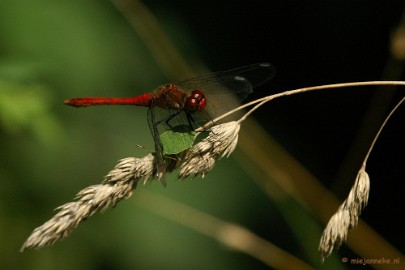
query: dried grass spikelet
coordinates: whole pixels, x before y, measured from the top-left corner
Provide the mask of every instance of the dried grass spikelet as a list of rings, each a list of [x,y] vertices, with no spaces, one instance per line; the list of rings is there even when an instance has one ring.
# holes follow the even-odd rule
[[[323,233],[320,241],[319,248],[323,260],[330,255],[334,248],[338,248],[345,241],[350,230],[357,225],[359,216],[362,210],[367,205],[370,188],[370,180],[363,164],[357,175],[354,185],[353,185],[347,198],[340,206],[335,214],[330,219]]]
[[[80,191],[75,197],[76,201],[67,203],[57,208],[59,212],[48,221],[35,229],[22,246],[21,251],[31,248],[39,248],[51,245],[57,241],[68,236],[80,223],[97,212],[103,212],[110,206],[114,207],[118,202],[131,196],[139,180],[142,179],[146,180],[152,177],[154,165],[154,156],[150,154],[142,158],[136,158],[132,157],[123,159],[106,175],[102,184],[90,186]]]
[[[194,177],[200,175],[203,177],[213,168],[217,159],[224,157],[228,157],[234,150],[238,141],[238,133],[240,129],[240,124],[237,120],[225,123],[216,125],[211,128],[208,136],[189,150],[181,162],[180,167],[179,178],[183,179],[189,176]]]
[[[143,179],[144,183],[149,179],[154,179],[155,157],[152,153],[142,158],[137,158],[131,157],[122,159],[105,177],[102,184],[89,186],[78,193],[75,198],[76,201],[67,203],[57,208],[58,213],[45,223],[35,229],[22,246],[21,251],[31,248],[39,248],[51,245],[57,241],[66,237],[83,221],[97,212],[103,212],[110,206],[114,207],[118,202],[131,196],[139,180]],[[190,176],[204,175],[212,169],[217,159],[231,154],[237,145],[240,123],[233,121],[212,127],[208,136],[189,150],[183,159],[179,162],[180,166],[179,178],[184,178]]]
[[[374,138],[368,151],[364,159],[362,166],[358,172],[354,185],[352,187],[348,197],[339,208],[329,221],[322,235],[320,242],[319,249],[321,252],[322,260],[329,256],[335,247],[338,247],[346,240],[349,230],[356,226],[358,222],[358,218],[363,208],[367,205],[370,187],[370,178],[366,171],[366,163],[377,140],[382,131],[390,118],[405,100],[404,96],[390,112],[383,122]]]
[[[150,154],[142,158],[129,157],[127,158],[121,159],[114,169],[109,172],[104,178],[103,184],[110,183],[114,184],[118,182],[127,181],[133,178],[136,179],[142,179],[146,182],[148,179],[153,178],[153,172],[155,165],[154,166],[155,159],[153,154]]]

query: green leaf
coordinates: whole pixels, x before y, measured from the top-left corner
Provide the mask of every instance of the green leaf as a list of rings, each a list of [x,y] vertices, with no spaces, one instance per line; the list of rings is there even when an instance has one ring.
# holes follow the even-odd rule
[[[160,135],[160,139],[162,143],[164,150],[164,154],[167,155],[173,154],[177,154],[185,150],[190,148],[193,144],[195,139],[195,132],[190,130],[189,126],[182,125],[166,131]]]

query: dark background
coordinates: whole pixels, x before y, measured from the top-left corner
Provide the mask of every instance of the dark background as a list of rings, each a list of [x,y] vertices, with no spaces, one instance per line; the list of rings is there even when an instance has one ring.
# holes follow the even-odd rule
[[[68,238],[54,247],[21,254],[18,249],[31,231],[51,217],[52,209],[72,199],[80,189],[99,182],[121,157],[146,155],[135,144],[153,147],[146,123],[146,110],[117,107],[75,110],[63,106],[62,100],[77,96],[128,96],[147,91],[173,78],[168,78],[143,40],[110,1],[1,1],[0,6],[0,46],[1,140],[0,237],[1,247],[0,268],[9,269],[184,269],[267,269],[265,265],[255,259],[223,247],[213,240],[148,212],[137,206],[136,192],[131,200],[123,202],[113,211],[93,217]],[[344,82],[387,80],[404,80],[403,61],[391,55],[391,39],[400,24],[405,5],[402,1],[273,1],[149,1],[143,2],[188,63],[198,72],[203,65],[213,71],[227,69],[258,62],[270,62],[277,68],[277,74],[270,82],[255,91],[250,100],[269,94],[302,87]],[[344,200],[378,127],[390,110],[404,95],[403,87],[363,87],[337,89],[292,96],[270,102],[252,116],[292,155],[340,199]],[[292,224],[284,220],[277,207],[278,202],[267,197],[231,158],[220,162],[206,178],[183,182],[171,178],[165,190],[157,183],[140,187],[172,198],[226,220],[240,224],[316,268],[321,268],[320,264],[309,259],[318,256],[315,245],[307,251],[290,231],[300,230],[304,223]],[[380,136],[367,164],[371,185],[369,204],[360,217],[403,254],[405,248],[404,223],[402,219],[404,167],[404,110],[403,105],[393,116]],[[344,245],[336,255],[327,261],[324,269],[354,269],[359,267],[340,263],[342,257],[360,257]],[[313,218],[319,232],[312,237],[316,243],[324,226]]]

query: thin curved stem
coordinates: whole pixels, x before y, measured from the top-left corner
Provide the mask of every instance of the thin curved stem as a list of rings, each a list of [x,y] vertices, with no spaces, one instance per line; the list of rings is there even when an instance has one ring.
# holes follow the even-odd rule
[[[394,108],[393,108],[380,127],[366,155],[362,165],[365,169],[366,163],[375,144],[378,138],[385,126],[388,121],[394,113],[400,106],[405,100],[405,97],[403,97]]]
[[[240,106],[218,117],[201,127],[196,130],[196,132],[200,132],[207,129],[215,123],[224,118],[238,111],[250,106],[257,104],[242,117],[239,121],[240,122],[247,118],[253,112],[264,104],[274,99],[286,96],[308,92],[313,91],[324,90],[329,89],[351,87],[365,86],[388,85],[400,85],[405,86],[405,81],[366,81],[364,82],[358,82],[342,83],[332,84],[310,87],[301,88],[292,90],[288,90],[283,92],[267,96],[250,102]]]

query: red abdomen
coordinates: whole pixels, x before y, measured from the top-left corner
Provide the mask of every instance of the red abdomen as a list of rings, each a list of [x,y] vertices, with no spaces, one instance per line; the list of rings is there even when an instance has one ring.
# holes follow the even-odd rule
[[[151,98],[153,95],[150,93],[145,93],[134,97],[124,98],[97,97],[77,98],[65,100],[64,103],[65,104],[76,107],[83,107],[99,105],[129,105],[149,107]]]

